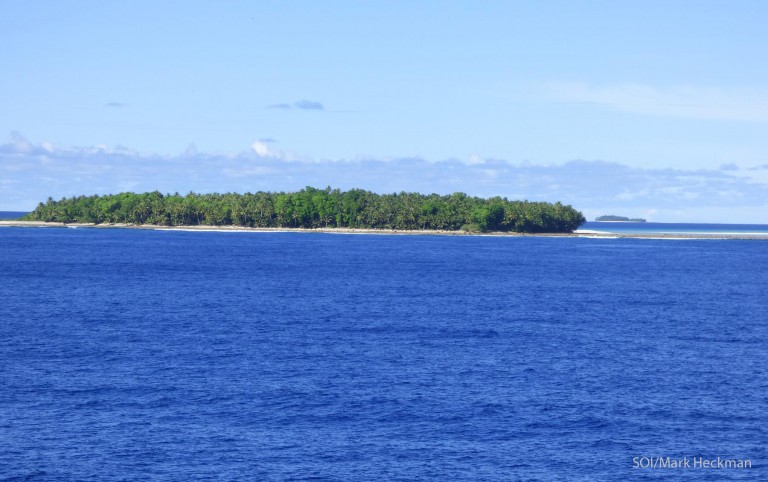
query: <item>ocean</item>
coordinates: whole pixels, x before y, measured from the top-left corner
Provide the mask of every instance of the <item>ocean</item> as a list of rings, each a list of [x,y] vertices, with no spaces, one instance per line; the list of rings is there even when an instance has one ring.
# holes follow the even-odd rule
[[[11,211],[0,211],[0,220],[15,220],[29,213],[26,212],[12,211]]]
[[[694,240],[455,236],[344,235],[311,233],[199,232],[118,229],[0,228],[0,481],[141,480],[543,480],[768,480],[768,302],[768,243],[762,240]]]

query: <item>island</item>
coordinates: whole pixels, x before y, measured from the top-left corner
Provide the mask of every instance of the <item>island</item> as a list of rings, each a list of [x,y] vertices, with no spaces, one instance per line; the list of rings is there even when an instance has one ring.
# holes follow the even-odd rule
[[[604,215],[596,218],[595,221],[598,222],[639,222],[643,223],[646,222],[646,219],[640,218],[630,218],[622,216],[610,215]]]
[[[307,187],[297,192],[272,192],[209,194],[190,193],[185,195],[155,192],[80,196],[42,202],[22,219],[29,221],[68,223],[149,225],[170,227],[181,226],[236,226],[254,228],[332,229],[341,228],[391,230],[425,230],[465,232],[562,233],[571,233],[586,221],[582,213],[570,206],[555,202],[511,201],[504,197],[479,198],[459,192],[448,195],[409,193],[378,194],[360,189],[342,191],[338,189]]]

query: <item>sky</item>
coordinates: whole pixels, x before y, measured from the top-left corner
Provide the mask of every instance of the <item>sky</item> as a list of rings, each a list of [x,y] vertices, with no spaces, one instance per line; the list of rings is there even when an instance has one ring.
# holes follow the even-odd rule
[[[82,1],[0,0],[0,55],[5,65],[0,80],[0,210],[31,210],[44,199],[127,191],[216,192],[294,191],[306,187],[362,188],[380,193],[407,191],[446,194],[454,192],[571,204],[589,219],[606,213],[646,218],[650,221],[768,223],[768,2],[747,0],[707,1],[348,1]]]

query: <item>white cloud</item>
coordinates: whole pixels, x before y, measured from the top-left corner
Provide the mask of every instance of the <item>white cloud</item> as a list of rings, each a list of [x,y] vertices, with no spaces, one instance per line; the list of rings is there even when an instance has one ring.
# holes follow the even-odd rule
[[[719,88],[695,86],[680,86],[665,88],[636,84],[625,84],[605,86],[595,86],[582,83],[551,83],[543,86],[543,94],[546,99],[559,102],[590,103],[607,107],[619,111],[638,114],[680,118],[752,122],[768,122],[768,89],[757,89],[741,88],[728,90]]]
[[[252,144],[251,149],[258,155],[263,157],[267,157],[271,156],[270,150],[268,146],[264,142],[260,141],[256,141]]]
[[[222,173],[229,176],[234,177],[242,177],[257,176],[270,175],[279,173],[279,171],[273,168],[261,166],[245,166],[247,167],[233,168],[226,168],[222,169]]]
[[[316,162],[305,156],[300,156],[290,151],[276,149],[268,145],[275,141],[271,139],[260,139],[253,142],[251,146],[251,151],[261,158],[266,158],[290,162]]]
[[[31,152],[34,148],[32,144],[18,132],[15,131],[11,133],[11,140],[10,147],[16,152],[22,154]]]
[[[485,159],[476,154],[472,154],[469,158],[468,160],[468,164],[471,165],[476,165],[483,164],[485,163]]]
[[[631,192],[625,188],[621,193],[616,196],[616,199],[623,201],[630,201],[635,199],[644,197],[648,195],[648,190],[643,190],[635,192]]]

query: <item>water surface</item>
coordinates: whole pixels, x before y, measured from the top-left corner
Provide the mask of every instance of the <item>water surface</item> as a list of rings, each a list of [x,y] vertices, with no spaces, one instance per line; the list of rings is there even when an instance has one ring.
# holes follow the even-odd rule
[[[612,480],[669,477],[675,480],[768,479],[765,463],[768,443],[768,343],[768,245],[762,241],[480,237],[196,232],[107,229],[1,228],[0,241],[0,479],[23,480]],[[633,469],[633,456],[750,458],[752,470],[702,471]]]
[[[768,225],[758,224],[722,224],[700,223],[661,223],[647,222],[643,223],[635,222],[586,222],[579,227],[578,231],[592,231],[622,234],[683,234],[690,235],[694,234],[713,235],[739,235],[768,236]]]

